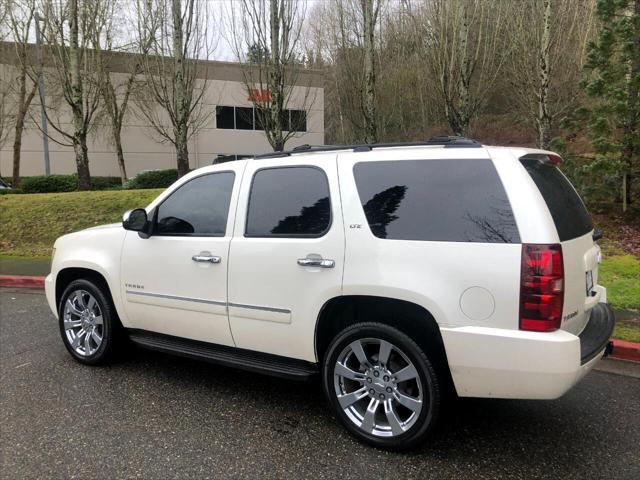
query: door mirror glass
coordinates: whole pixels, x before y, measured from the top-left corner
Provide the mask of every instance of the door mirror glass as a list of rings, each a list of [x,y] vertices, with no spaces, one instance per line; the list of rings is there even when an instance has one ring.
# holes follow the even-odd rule
[[[133,231],[142,232],[146,231],[147,224],[148,222],[146,210],[141,208],[129,210],[123,214],[122,224],[124,229]]]

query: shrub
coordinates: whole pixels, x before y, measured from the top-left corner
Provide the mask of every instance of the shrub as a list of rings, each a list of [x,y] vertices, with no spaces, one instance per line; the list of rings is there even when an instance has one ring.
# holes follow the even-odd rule
[[[24,193],[39,193],[62,192],[66,192],[75,191],[77,188],[77,177],[74,175],[51,175],[47,176],[35,176],[21,178],[20,187]]]
[[[165,170],[155,170],[142,172],[137,175],[127,183],[127,188],[132,189],[166,188],[176,181],[178,178],[178,174],[177,169],[169,169]]]
[[[77,174],[71,175],[57,175],[21,177],[20,187],[23,193],[49,193],[77,191]],[[121,188],[121,181],[120,177],[91,176],[91,184],[93,190],[105,190],[117,188]]]
[[[92,190],[104,190],[117,189],[122,187],[122,182],[120,177],[91,176],[91,180]]]

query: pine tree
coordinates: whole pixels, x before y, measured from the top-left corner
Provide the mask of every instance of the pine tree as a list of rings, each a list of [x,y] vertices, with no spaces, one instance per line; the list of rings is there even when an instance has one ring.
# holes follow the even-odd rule
[[[637,178],[640,173],[640,0],[597,0],[596,15],[600,23],[600,28],[596,40],[588,44],[586,68],[589,77],[583,82],[583,88],[592,101],[589,108],[584,110],[587,127],[587,133],[597,154],[618,163],[622,179],[623,212],[632,199],[632,179]]]

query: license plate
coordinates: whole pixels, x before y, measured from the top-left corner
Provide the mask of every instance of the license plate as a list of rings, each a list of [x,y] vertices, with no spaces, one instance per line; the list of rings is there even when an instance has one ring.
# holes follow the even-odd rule
[[[591,297],[591,293],[593,288],[593,272],[591,271],[587,271],[586,274],[586,295]]]

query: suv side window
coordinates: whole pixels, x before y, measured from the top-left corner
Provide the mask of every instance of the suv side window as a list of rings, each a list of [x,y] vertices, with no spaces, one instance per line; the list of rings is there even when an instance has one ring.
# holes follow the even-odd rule
[[[180,187],[159,205],[156,212],[154,235],[177,236],[225,236],[230,202],[235,176],[234,172],[221,172],[202,175],[191,180]]]
[[[320,168],[308,166],[265,168],[256,172],[252,181],[247,217],[245,236],[250,237],[322,237],[329,229],[331,222],[331,211],[329,187],[326,175]]]
[[[377,237],[385,239],[491,243],[520,243],[520,238],[510,204],[494,166],[490,160],[478,159],[460,160],[421,160],[366,162],[357,163],[354,167],[354,174],[360,199],[372,233]]]

